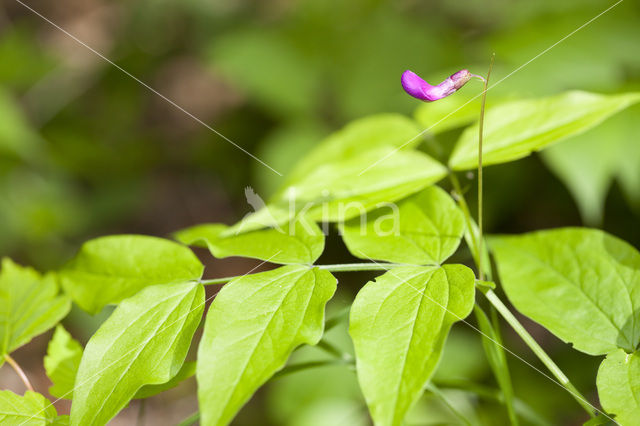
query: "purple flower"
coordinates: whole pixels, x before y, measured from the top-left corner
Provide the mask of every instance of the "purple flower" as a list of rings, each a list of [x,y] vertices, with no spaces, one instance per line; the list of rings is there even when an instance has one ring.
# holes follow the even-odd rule
[[[411,96],[424,101],[435,101],[448,96],[455,92],[467,83],[473,76],[485,80],[476,74],[471,74],[468,70],[464,69],[455,73],[436,86],[432,86],[410,70],[406,70],[402,75],[401,81],[404,89]]]

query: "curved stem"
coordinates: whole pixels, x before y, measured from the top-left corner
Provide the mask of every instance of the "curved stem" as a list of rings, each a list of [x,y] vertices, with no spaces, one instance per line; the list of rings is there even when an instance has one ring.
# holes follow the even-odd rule
[[[488,290],[484,294],[489,301],[523,340],[554,376],[559,382],[574,398],[587,412],[591,417],[595,417],[594,409],[587,400],[573,385],[567,377],[543,349],[528,332],[517,319],[492,290]]]
[[[28,378],[22,369],[19,365],[9,354],[5,354],[4,357],[8,364],[13,368],[25,385],[28,390],[30,391],[34,391],[34,389],[31,384]]]

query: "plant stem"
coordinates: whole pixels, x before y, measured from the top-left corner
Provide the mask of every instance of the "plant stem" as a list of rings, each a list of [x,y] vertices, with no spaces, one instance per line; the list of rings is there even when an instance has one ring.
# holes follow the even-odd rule
[[[342,264],[320,265],[312,265],[315,267],[333,272],[367,271],[373,271],[388,270],[396,267],[405,266],[418,266],[414,265],[391,263],[354,263],[352,264]],[[211,279],[199,280],[204,285],[212,285],[223,284],[245,275],[241,275],[239,276],[235,276]],[[424,266],[434,266],[432,265],[421,265]]]
[[[351,360],[352,356],[348,353],[341,350],[334,345],[327,341],[323,339],[316,344],[318,348],[335,357],[342,360]]]
[[[433,394],[444,403],[447,407],[462,423],[466,425],[471,426],[471,424],[467,418],[458,410],[456,408],[447,398],[440,389],[430,382],[426,386],[426,390],[430,391]]]
[[[353,365],[353,361],[341,360],[322,360],[318,361],[311,361],[291,364],[287,366],[281,370],[275,373],[270,380],[276,380],[284,376],[301,371],[310,369],[330,366],[343,365]]]
[[[484,270],[482,255],[483,251],[483,170],[482,158],[483,154],[483,143],[484,121],[486,101],[486,96],[488,88],[488,84],[493,66],[495,55],[493,53],[486,79],[484,81],[484,87],[482,95],[480,118],[479,119],[479,132],[478,155],[478,222],[479,234],[477,250],[479,262],[478,267],[480,280],[485,281]]]
[[[4,357],[8,364],[13,368],[25,385],[28,390],[30,391],[34,391],[34,389],[31,384],[28,378],[22,369],[19,365],[9,354],[5,354]]]
[[[139,403],[139,408],[137,420],[136,426],[143,426],[144,424],[145,413],[146,403],[146,399],[141,399]]]
[[[489,301],[536,355],[543,363],[561,384],[587,412],[591,417],[595,417],[594,409],[588,402],[586,398],[577,390],[562,371],[515,317],[491,289],[484,293]]]
[[[236,278],[238,278],[241,276],[231,276],[233,277],[228,277],[212,279],[200,280],[200,283],[204,285],[210,285],[223,284]]]
[[[396,267],[403,266],[409,266],[405,264],[389,263],[354,263],[352,264],[344,264],[322,265],[316,265],[316,267],[333,272],[365,271],[371,271],[388,270]],[[415,264],[410,266],[416,266]]]
[[[190,426],[197,422],[200,418],[200,414],[199,411],[194,413],[180,422],[177,426]]]

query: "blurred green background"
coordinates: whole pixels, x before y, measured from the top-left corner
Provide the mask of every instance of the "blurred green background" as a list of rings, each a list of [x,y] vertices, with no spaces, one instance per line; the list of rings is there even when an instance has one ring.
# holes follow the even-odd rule
[[[489,92],[489,100],[542,96],[573,89],[611,93],[640,90],[640,2],[626,0],[511,76],[512,72],[614,3],[592,0],[430,0],[181,0],[141,0],[135,1],[67,0],[62,2],[24,1],[30,6],[239,145],[283,173],[319,140],[352,119],[380,112],[399,112],[412,115],[419,104],[400,89],[400,74],[407,68],[437,82],[463,67],[484,75],[493,51],[497,57],[492,81],[500,83]],[[0,254],[44,270],[62,265],[87,238],[114,233],[138,233],[165,236],[183,227],[204,222],[233,223],[249,211],[243,188],[251,186],[266,199],[283,179],[14,0],[0,4]],[[486,219],[489,232],[520,232],[558,226],[585,225],[601,227],[640,248],[640,108],[635,106],[593,130],[524,160],[486,169]],[[365,425],[370,423],[352,371],[345,367],[331,367],[285,377],[268,384],[238,416],[237,425]],[[509,357],[516,394],[548,424],[580,424],[584,419],[577,405],[556,385],[513,357]],[[437,380],[473,381],[491,390],[496,387],[475,331],[459,323],[449,340]],[[533,323],[526,323],[581,390],[597,402],[594,379],[599,360],[578,354]],[[193,378],[179,388],[147,403],[146,424],[172,424],[196,409]],[[495,400],[454,389],[446,391],[452,402],[480,424],[505,424],[505,412]],[[457,424],[447,407],[426,395],[411,415],[410,424]],[[18,352],[40,390],[48,387],[41,365],[48,334]],[[343,274],[332,310],[348,304],[368,275]],[[203,252],[211,276],[242,274],[255,263],[241,260],[213,261]],[[93,319],[75,312],[66,325],[84,341],[105,315]],[[334,231],[321,263],[347,262],[349,256]],[[515,336],[505,330],[506,346],[539,368],[539,364]],[[446,151],[461,132],[455,128],[434,140],[427,133],[424,138]],[[113,424],[133,424],[139,407],[134,402]],[[472,82],[456,96],[465,101],[480,93],[480,85]],[[331,331],[331,339],[349,349],[345,326]],[[0,385],[20,389],[5,366],[0,372]],[[296,352],[295,358],[319,357],[316,349],[308,348]],[[474,176],[462,176],[473,200]],[[463,252],[456,261],[469,261]]]

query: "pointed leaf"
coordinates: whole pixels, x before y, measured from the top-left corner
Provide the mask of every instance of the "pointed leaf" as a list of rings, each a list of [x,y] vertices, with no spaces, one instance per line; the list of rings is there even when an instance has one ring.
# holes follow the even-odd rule
[[[268,206],[249,216],[233,226],[226,232],[248,232],[252,230],[283,224],[296,215],[302,215],[319,222],[338,222],[360,216],[366,212],[406,197],[440,180],[447,175],[447,169],[440,163],[423,153],[409,150],[397,150],[388,146],[363,152],[358,156],[342,161],[328,161],[321,167],[310,173],[303,179],[290,186]]]
[[[633,351],[640,342],[640,292],[636,291],[640,284],[640,253],[626,242],[598,230],[582,228],[562,228],[553,230],[530,233],[519,236],[499,236],[490,238],[490,245],[495,254],[502,285],[512,304],[521,312],[542,325],[562,340],[572,343],[576,349],[592,355],[600,355],[621,348]]]
[[[358,157],[364,151],[386,146],[397,147],[404,149],[410,149],[419,144],[421,140],[418,136],[421,130],[413,121],[403,115],[395,114],[379,114],[352,121],[343,128],[329,136],[318,144],[313,150],[297,163],[293,171],[287,177],[287,186],[303,180],[309,173],[324,166],[328,161],[342,161]]]
[[[375,259],[393,262],[421,265],[428,264],[440,264],[455,252],[459,244],[465,228],[464,215],[446,192],[437,186],[432,186],[402,201],[396,206],[383,207],[366,215],[366,222],[361,218],[355,218],[345,223],[341,228],[342,236],[350,252],[357,257],[367,259]]]
[[[105,305],[116,303],[135,294],[140,290],[151,285],[181,282],[200,279],[204,268],[195,255],[186,247],[165,239],[139,235],[114,235],[95,239],[85,243],[75,258],[58,273],[63,287],[80,307],[91,313],[98,313]]]
[[[5,257],[2,261],[2,270],[0,274],[0,360],[4,360],[2,355],[10,353],[17,348],[27,343],[34,337],[46,331],[54,326],[69,312],[71,305],[68,297],[58,295],[58,287],[53,276],[49,275],[43,277],[33,269],[17,265]]]
[[[471,312],[474,302],[474,273],[463,265],[446,265],[442,267],[403,267],[392,269],[374,281],[367,283],[358,294],[352,306],[349,331],[355,346],[358,378],[372,416],[376,425],[401,425],[406,414],[422,394],[424,387],[435,369],[451,325],[467,316]]]
[[[146,385],[139,389],[133,398],[136,399],[142,399],[151,397],[178,386],[183,381],[195,375],[196,367],[196,361],[189,361],[184,363],[178,373],[168,381],[162,384]]]
[[[58,325],[51,340],[48,345],[47,354],[44,359],[44,365],[47,375],[54,385],[49,388],[49,393],[58,398],[62,398],[71,399],[76,376],[79,367],[83,352],[82,346],[75,340],[71,336],[62,325]]]
[[[324,248],[324,235],[319,227],[315,223],[304,218],[298,218],[292,228],[288,223],[280,227],[245,233],[223,235],[229,228],[222,224],[207,224],[199,225],[179,231],[175,235],[176,239],[185,244],[203,247],[207,247],[215,257],[222,258],[233,256],[241,256],[255,258],[275,263],[306,263],[311,264],[320,256]]]
[[[640,353],[636,352],[629,354],[620,349],[608,354],[599,367],[597,378],[597,385],[600,402],[603,408],[610,414],[615,414],[615,421],[622,426],[629,426],[636,425],[640,416]]]
[[[55,408],[44,396],[36,392],[28,391],[22,396],[16,394],[8,390],[2,390],[0,393],[0,424],[8,425],[40,426],[53,424],[57,415]]]
[[[503,163],[526,157],[533,151],[538,151],[552,143],[583,132],[599,124],[612,115],[635,103],[640,101],[640,93],[632,93],[616,95],[603,95],[585,92],[573,91],[546,98],[507,102],[486,111],[483,151],[483,164],[487,165]],[[478,129],[476,125],[465,130],[455,147],[449,162],[450,167],[455,170],[476,169],[478,156]]]
[[[147,287],[136,295],[122,302],[88,342],[77,375],[71,412],[71,425],[104,425],[127,405],[142,386],[165,383],[178,373],[184,361],[196,328],[201,318],[204,305],[204,288],[200,283],[188,282]]]
[[[208,312],[203,335],[199,348],[197,369],[198,393],[202,423],[208,425],[227,425],[250,396],[275,373],[283,367],[292,351],[301,344],[316,344],[323,334],[325,305],[336,290],[336,281],[329,272],[300,265],[283,266],[272,271],[241,277],[225,285],[215,298]]]

